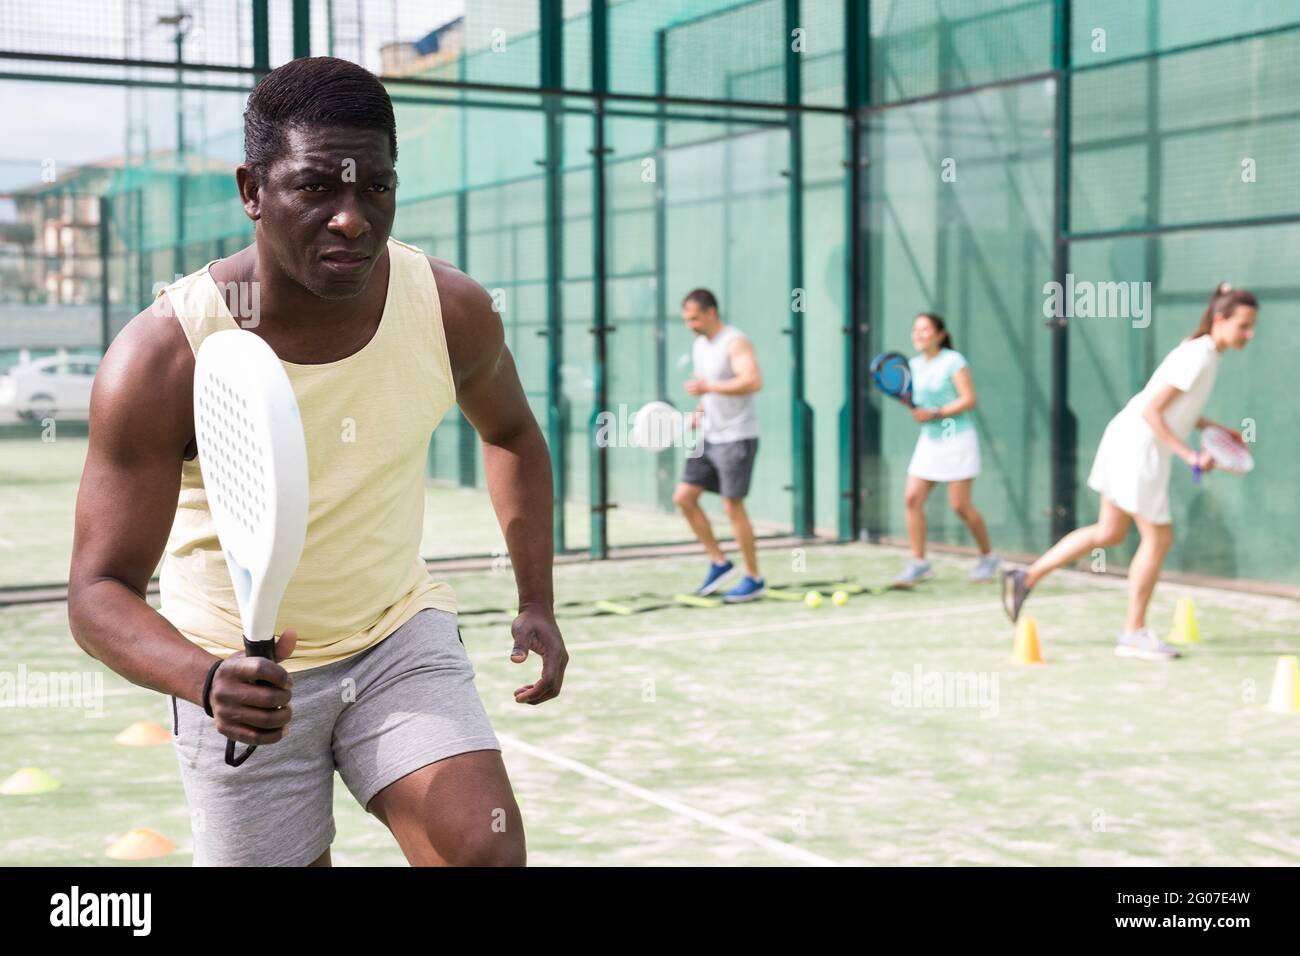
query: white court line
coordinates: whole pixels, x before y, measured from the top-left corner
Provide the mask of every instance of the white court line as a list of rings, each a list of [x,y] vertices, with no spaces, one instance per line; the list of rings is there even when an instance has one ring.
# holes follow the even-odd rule
[[[658,806],[707,826],[748,841],[773,852],[807,865],[826,866],[841,866],[838,862],[768,836],[760,832],[691,806],[676,799],[647,789],[567,757],[524,742],[512,736],[498,733],[498,739],[507,746]]]
[[[497,732],[498,740],[514,749],[631,795],[712,828],[751,842],[773,852],[807,865],[828,866],[840,866],[837,862],[796,846],[769,837],[762,833],[693,807],[671,797],[656,793],[566,757],[524,742],[512,736]],[[132,686],[105,690],[102,696],[118,696],[136,693],[158,693],[147,688]]]
[[[568,650],[591,650],[627,646],[645,646],[676,641],[703,640],[791,630],[795,625],[801,631],[824,627],[968,614],[986,611],[1005,613],[1000,604],[981,603],[962,605],[953,605],[927,609],[913,609],[848,617],[839,616],[831,612],[823,612],[824,616],[816,619],[802,618],[796,623],[790,619],[770,623],[656,635],[652,634],[594,642],[565,643]],[[1096,598],[1094,594],[1069,594],[1046,597],[1035,600],[1033,607],[1073,603]]]

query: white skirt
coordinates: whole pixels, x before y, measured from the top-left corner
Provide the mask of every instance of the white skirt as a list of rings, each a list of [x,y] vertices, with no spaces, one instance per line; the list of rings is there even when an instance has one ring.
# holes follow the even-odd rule
[[[976,429],[970,428],[944,438],[932,438],[923,431],[919,437],[907,471],[908,475],[932,482],[948,482],[972,479],[978,475],[981,467],[979,442]]]
[[[1168,490],[1172,468],[1172,452],[1158,440],[1149,425],[1140,419],[1134,420],[1121,414],[1112,419],[1103,433],[1087,483],[1090,488],[1109,499],[1124,512],[1141,517],[1154,524],[1171,524]]]

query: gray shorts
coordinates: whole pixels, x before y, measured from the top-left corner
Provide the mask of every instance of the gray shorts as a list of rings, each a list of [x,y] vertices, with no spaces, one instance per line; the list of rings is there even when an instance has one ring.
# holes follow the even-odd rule
[[[474,671],[459,636],[455,614],[427,608],[380,643],[345,660],[294,674],[293,717],[282,741],[260,747],[237,769],[225,764],[226,741],[200,706],[177,699],[173,718],[174,742],[191,815],[195,866],[302,866],[322,856],[336,835],[332,809],[335,769],[362,808],[383,788],[422,767],[456,754],[500,748],[473,683]]]
[[[686,458],[681,482],[698,486],[731,499],[743,499],[748,492],[758,445],[758,438],[749,438],[729,442],[713,443],[703,439],[702,455]]]

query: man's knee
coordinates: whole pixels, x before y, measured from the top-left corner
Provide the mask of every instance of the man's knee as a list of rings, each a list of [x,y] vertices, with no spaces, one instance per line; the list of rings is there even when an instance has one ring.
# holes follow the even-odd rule
[[[698,502],[701,493],[701,489],[695,486],[687,485],[679,485],[674,492],[672,500],[676,506],[682,509],[687,509],[695,506]]]

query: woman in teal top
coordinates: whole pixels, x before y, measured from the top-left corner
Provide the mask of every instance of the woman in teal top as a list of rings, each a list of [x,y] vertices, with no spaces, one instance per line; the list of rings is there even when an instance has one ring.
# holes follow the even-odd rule
[[[933,576],[925,554],[926,533],[925,504],[935,483],[947,483],[951,507],[971,531],[980,549],[980,559],[969,580],[983,583],[995,580],[1001,560],[992,552],[985,522],[971,500],[973,481],[981,469],[978,437],[970,412],[977,402],[967,360],[952,347],[952,339],[941,316],[924,312],[916,317],[912,329],[912,345],[920,353],[910,360],[914,419],[921,424],[921,432],[909,466],[905,495],[907,529],[913,557],[894,583],[906,587]]]

